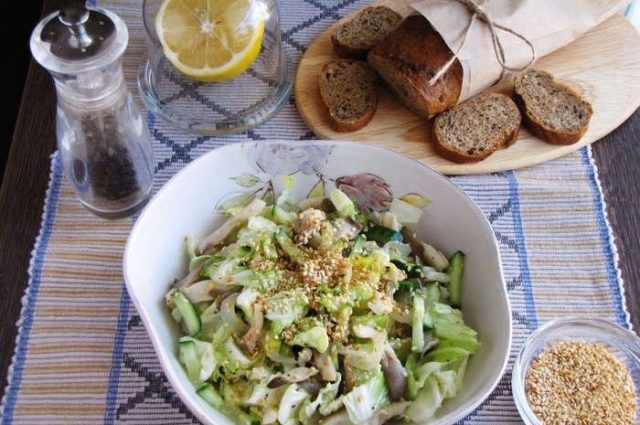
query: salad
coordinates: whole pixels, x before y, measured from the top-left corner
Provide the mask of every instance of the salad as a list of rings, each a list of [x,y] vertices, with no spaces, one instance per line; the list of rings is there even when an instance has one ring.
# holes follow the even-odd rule
[[[199,241],[188,239],[189,273],[175,284],[166,295],[167,306],[185,334],[179,341],[179,358],[198,395],[236,424],[382,424],[393,418],[422,423],[431,419],[444,400],[455,396],[462,386],[467,361],[480,345],[475,331],[465,324],[459,307],[465,255],[459,250],[448,257],[436,248],[417,237],[414,231],[426,202],[416,194],[393,200],[381,211],[372,211],[361,207],[337,187],[326,197],[313,197],[295,203],[286,189],[270,204],[257,197],[244,206],[229,209],[227,222]]]

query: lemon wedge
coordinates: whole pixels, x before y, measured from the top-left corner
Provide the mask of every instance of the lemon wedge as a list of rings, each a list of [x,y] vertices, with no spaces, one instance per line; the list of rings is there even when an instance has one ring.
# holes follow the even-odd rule
[[[228,80],[241,74],[249,68],[259,54],[265,29],[265,12],[258,0],[165,0],[156,16],[156,29],[165,55],[174,66],[186,75],[198,80],[212,82]]]

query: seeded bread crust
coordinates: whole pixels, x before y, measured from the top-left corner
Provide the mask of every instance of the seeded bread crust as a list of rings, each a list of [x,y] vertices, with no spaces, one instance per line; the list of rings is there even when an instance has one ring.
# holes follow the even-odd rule
[[[421,14],[407,17],[399,27],[370,51],[367,57],[368,63],[380,76],[406,107],[420,116],[428,119],[456,104],[461,94],[463,71],[460,63],[457,59],[444,75],[433,85],[429,85],[429,81],[441,67],[452,57],[452,53],[440,35]]]
[[[591,105],[578,94],[564,84],[556,80],[548,72],[536,70],[529,70],[516,77],[514,99],[522,113],[526,127],[536,136],[552,144],[569,145],[577,142],[584,134],[588,128],[593,111]]]
[[[319,78],[319,85],[321,98],[329,113],[331,126],[338,132],[348,132],[357,130],[365,126],[374,116],[377,106],[377,78],[374,72],[369,68],[365,62],[350,60],[340,60],[327,63],[323,68]]]
[[[331,39],[335,50],[338,55],[348,58],[360,59],[364,60],[369,50],[394,30],[402,21],[402,17],[394,11],[384,6],[377,7],[369,7],[362,10],[352,19],[338,27],[332,34]]]
[[[521,121],[521,115],[516,105],[508,96],[493,93],[479,95],[465,101],[442,113],[436,118],[433,127],[433,136],[434,150],[441,156],[451,161],[462,163],[476,162],[485,159],[498,149],[504,148],[514,143],[517,139]]]

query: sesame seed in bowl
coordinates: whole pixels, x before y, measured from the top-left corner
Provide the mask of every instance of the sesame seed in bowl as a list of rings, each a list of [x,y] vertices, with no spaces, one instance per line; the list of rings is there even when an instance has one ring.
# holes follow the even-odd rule
[[[532,334],[522,347],[514,366],[512,378],[513,397],[524,423],[531,425],[573,424],[578,425],[625,425],[638,423],[638,395],[640,391],[640,339],[630,331],[606,320],[589,318],[567,318],[552,320]]]

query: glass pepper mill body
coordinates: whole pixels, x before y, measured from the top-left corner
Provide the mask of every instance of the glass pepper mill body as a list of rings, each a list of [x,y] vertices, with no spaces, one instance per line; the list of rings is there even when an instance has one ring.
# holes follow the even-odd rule
[[[153,154],[147,126],[127,87],[123,73],[121,59],[128,42],[128,32],[125,24],[118,16],[104,9],[85,7],[84,2],[65,1],[62,11],[53,13],[38,24],[31,37],[31,49],[35,59],[49,71],[54,79],[57,96],[56,130],[58,147],[67,177],[83,205],[96,215],[107,218],[118,218],[132,214],[145,204],[151,191]]]

